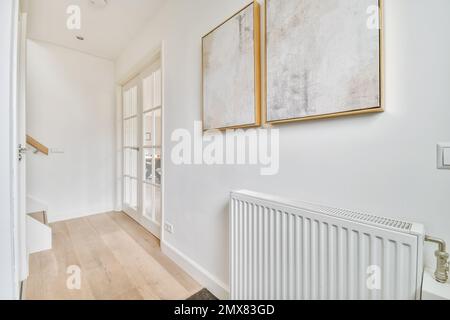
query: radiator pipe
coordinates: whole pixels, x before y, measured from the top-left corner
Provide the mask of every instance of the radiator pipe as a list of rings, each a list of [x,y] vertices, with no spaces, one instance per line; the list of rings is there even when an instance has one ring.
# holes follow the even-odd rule
[[[447,252],[447,248],[446,243],[444,240],[429,236],[425,236],[425,241],[433,243],[438,244],[439,248],[435,253],[437,259],[437,263],[436,270],[434,274],[435,280],[441,283],[446,283],[449,279],[449,262],[448,264],[449,255]]]

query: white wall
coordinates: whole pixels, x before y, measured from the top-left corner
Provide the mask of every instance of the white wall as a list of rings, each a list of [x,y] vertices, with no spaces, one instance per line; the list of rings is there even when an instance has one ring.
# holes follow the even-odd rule
[[[95,213],[110,211],[114,210],[115,184],[115,100],[114,66],[112,62],[46,43],[29,40],[28,44],[27,119],[27,130],[29,134],[50,148],[62,149],[64,154],[52,154],[48,156],[29,154],[27,164],[28,177],[27,182],[28,194],[49,205],[49,221],[64,220]]]
[[[436,166],[436,143],[450,140],[450,44],[448,40],[450,0],[385,0],[386,54],[386,113],[380,114],[291,124],[279,126],[281,136],[280,157],[281,170],[277,176],[263,178],[256,167],[175,166],[165,157],[165,218],[175,226],[174,235],[166,234],[165,241],[201,266],[220,282],[228,283],[228,197],[231,190],[244,188],[282,196],[356,210],[423,223],[430,234],[450,240],[450,171],[437,171]],[[246,4],[248,0],[171,0],[120,57],[116,65],[118,79],[165,40],[165,137],[168,155],[173,144],[169,142],[172,131],[178,128],[192,129],[193,121],[201,119],[201,37]],[[430,265],[434,263],[430,253],[434,248],[430,247],[427,258]]]
[[[13,221],[11,184],[12,180],[11,171],[12,148],[10,139],[12,138],[11,125],[11,112],[12,100],[11,75],[13,71],[12,55],[12,30],[13,24],[12,20],[15,15],[14,1],[10,0],[0,1],[0,148],[1,152],[0,161],[0,299],[13,299],[16,293],[15,288],[13,262],[14,264]]]

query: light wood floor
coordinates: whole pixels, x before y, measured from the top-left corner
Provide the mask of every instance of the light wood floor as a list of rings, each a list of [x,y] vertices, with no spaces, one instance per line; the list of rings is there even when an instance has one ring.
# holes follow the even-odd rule
[[[199,291],[202,287],[161,252],[158,239],[149,233],[126,215],[122,213],[109,213],[73,220],[51,224],[53,232],[53,250],[30,255],[30,276],[24,284],[23,298],[31,300],[63,300],[67,299],[88,300],[157,300],[161,299],[168,300],[185,299]],[[74,265],[79,266],[81,270],[81,290],[69,290],[66,284],[68,277],[67,268]]]

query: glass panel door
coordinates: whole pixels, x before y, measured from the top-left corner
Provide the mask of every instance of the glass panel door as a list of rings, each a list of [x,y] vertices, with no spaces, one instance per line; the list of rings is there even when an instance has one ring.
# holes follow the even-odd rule
[[[161,72],[159,66],[155,65],[144,73],[142,82],[143,86],[143,111],[142,115],[143,123],[142,139],[144,168],[143,173],[143,213],[145,221],[145,226],[156,235],[161,229],[162,218],[161,209],[162,161],[161,153],[162,143],[162,111]]]
[[[123,168],[124,211],[158,238],[161,234],[162,216],[162,137],[162,76],[159,61],[143,72],[123,89],[123,151],[124,155]]]
[[[134,79],[123,91],[123,173],[123,193],[124,211],[135,218],[137,217],[139,209],[138,202],[139,202],[138,191],[138,161],[139,151],[138,134],[139,128],[138,117],[139,93],[138,82]]]

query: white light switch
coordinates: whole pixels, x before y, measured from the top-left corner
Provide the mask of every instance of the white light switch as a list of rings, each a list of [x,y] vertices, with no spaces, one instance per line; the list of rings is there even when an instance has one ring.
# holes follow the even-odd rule
[[[445,166],[449,166],[450,168],[450,147],[446,148],[444,148],[443,151],[443,165]]]
[[[65,152],[65,150],[63,149],[57,148],[53,148],[49,151],[53,154],[64,154]]]
[[[442,144],[438,144],[437,155],[437,163],[438,169],[450,169],[450,143],[440,143]]]

